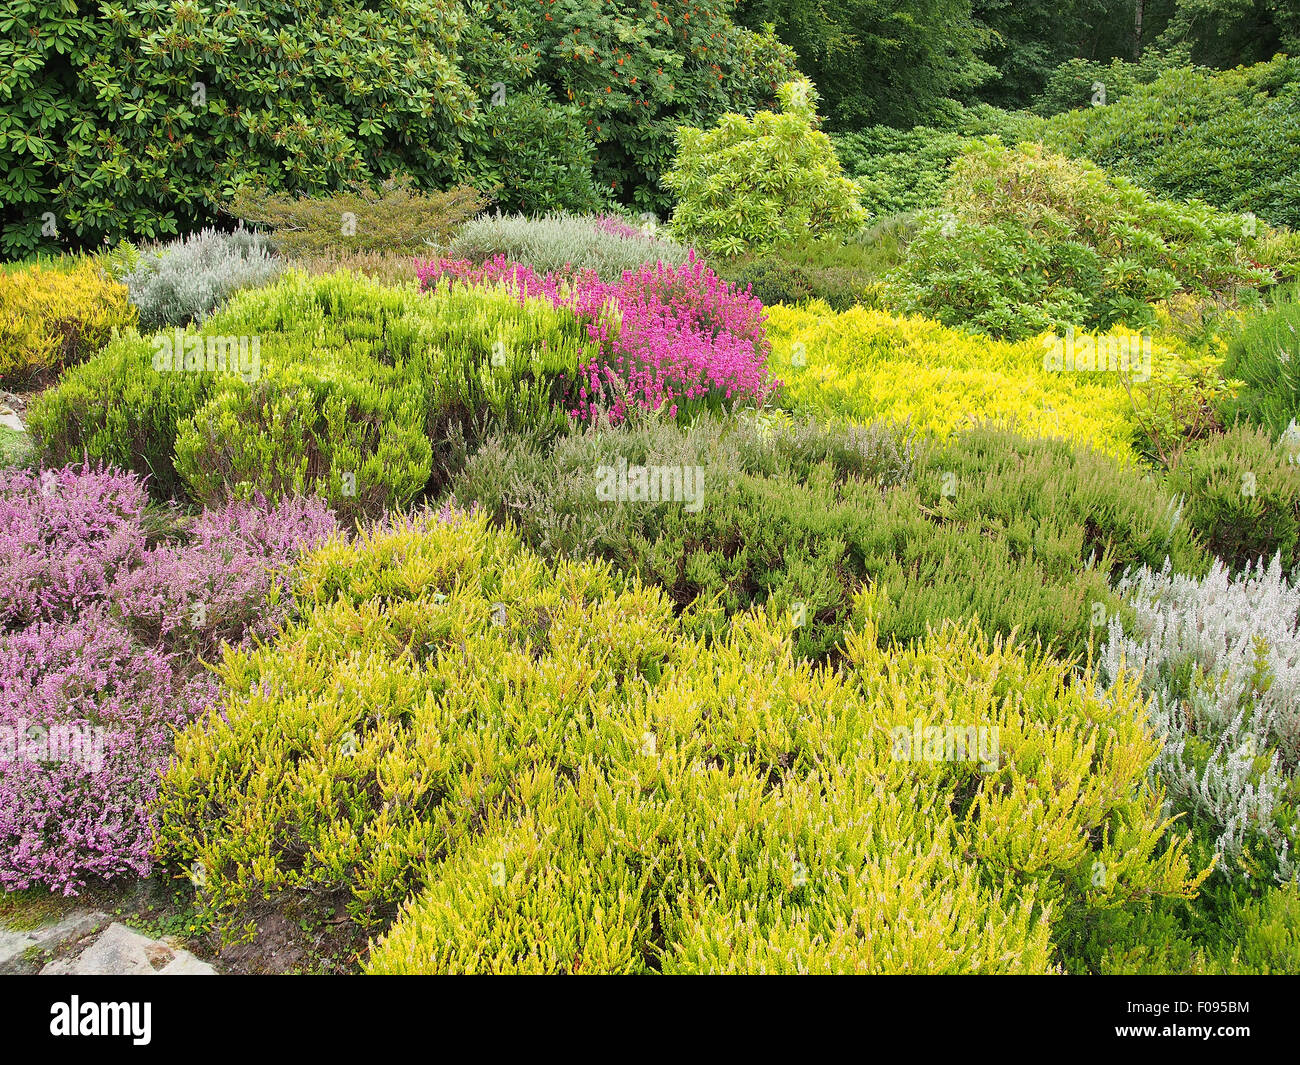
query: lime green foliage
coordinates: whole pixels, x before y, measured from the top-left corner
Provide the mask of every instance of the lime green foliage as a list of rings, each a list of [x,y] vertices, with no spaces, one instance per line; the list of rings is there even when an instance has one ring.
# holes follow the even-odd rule
[[[1228,344],[1224,372],[1242,382],[1242,387],[1227,411],[1228,418],[1238,418],[1261,427],[1276,438],[1286,431],[1294,419],[1300,418],[1300,302],[1288,300],[1249,320],[1239,334]]]
[[[719,631],[725,618],[759,604],[798,616],[795,653],[818,660],[841,653],[845,628],[853,623],[855,596],[866,581],[877,587],[876,620],[883,639],[916,640],[944,619],[978,618],[987,633],[1018,632],[1064,654],[1084,654],[1097,630],[1096,603],[1109,615],[1121,605],[1106,581],[1139,560],[1159,568],[1170,554],[1178,571],[1203,573],[1208,563],[1157,483],[1093,450],[986,429],[966,431],[944,446],[920,446],[883,427],[829,429],[804,423],[783,427],[754,419],[738,426],[701,420],[685,430],[653,423],[628,430],[567,435],[546,452],[520,445],[485,445],[453,486],[461,505],[477,504],[498,522],[516,528],[530,546],[550,557],[596,558],[657,583],[706,630]],[[630,466],[700,467],[704,481],[697,502],[595,502],[599,468],[619,466],[621,459]]]
[[[1107,79],[1107,106],[1085,107],[1052,118],[1044,135],[1049,144],[1073,156],[1084,156],[1155,194],[1180,200],[1199,199],[1231,212],[1252,212],[1272,224],[1300,228],[1300,189],[1295,176],[1300,167],[1300,58],[1275,57],[1272,61],[1228,71],[1182,68],[1165,71],[1152,84],[1132,86],[1117,99]]]
[[[708,645],[683,630],[661,590],[616,580],[604,565],[544,562],[482,518],[400,521],[349,546],[339,541],[306,560],[299,581],[307,616],[270,646],[227,655],[219,670],[228,693],[220,713],[181,734],[160,802],[162,852],[185,869],[202,868],[205,902],[232,924],[244,904],[287,895],[345,901],[353,919],[382,928],[402,901],[406,909],[371,954],[370,971],[695,971],[1050,972],[1054,930],[1142,898],[1190,895],[1198,880],[1145,775],[1158,743],[1142,728],[1135,686],[1126,680],[1103,692],[1069,682],[1066,668],[966,627],[947,626],[910,651],[880,651],[867,596],[841,671],[795,661],[787,621],[756,613],[738,616],[725,639]],[[983,743],[946,762],[907,758],[898,735],[920,725],[985,729]]]
[[[414,188],[409,178],[393,178],[383,183],[377,191],[361,184],[329,195],[296,197],[247,187],[237,191],[228,210],[241,220],[272,230],[276,249],[290,256],[310,257],[333,253],[380,252],[430,254],[435,247],[446,244],[459,227],[487,205],[483,195],[463,185],[444,192],[426,192]]]
[[[926,314],[946,323],[1015,339],[1070,326],[1103,330],[1120,323],[1135,328],[1151,327],[1157,318],[1151,305],[1183,292],[1223,306],[1258,298],[1257,289],[1277,280],[1277,274],[1260,263],[1267,228],[1200,204],[1182,204],[1157,199],[1123,178],[1111,177],[1087,161],[1073,161],[1028,143],[1012,151],[992,142],[975,142],[955,164],[944,192],[944,210],[928,211],[901,267],[887,278],[889,298],[903,311]]]
[[[322,492],[343,515],[372,514],[410,500],[430,482],[444,480],[456,446],[492,425],[546,436],[567,425],[561,393],[592,345],[574,316],[545,302],[520,300],[504,290],[463,287],[422,295],[341,273],[317,277],[292,274],[272,287],[240,292],[199,328],[181,333],[186,361],[192,344],[202,342],[210,353],[219,338],[243,338],[248,359],[231,372],[189,364],[168,370],[160,356],[176,334],[124,338],[73,372],[32,406],[31,427],[50,462],[70,461],[83,453],[151,476],[155,493],[211,503],[260,491],[272,498],[303,490]]]
[[[902,317],[861,306],[833,315],[826,306],[814,303],[802,308],[771,307],[766,317],[774,371],[783,379],[785,402],[795,410],[858,420],[908,421],[914,428],[944,435],[979,420],[1014,421],[1022,432],[1086,442],[1126,462],[1149,449],[1154,425],[1165,428],[1169,442],[1191,434],[1191,416],[1202,409],[1185,396],[1174,410],[1163,397],[1172,377],[1180,381],[1195,372],[1201,387],[1193,396],[1211,404],[1222,390],[1216,358],[1188,355],[1169,343],[1117,327],[1100,336],[1066,334],[1013,342],[974,336],[921,317]],[[1085,356],[1102,369],[1083,369]]]
[[[103,345],[115,329],[129,327],[136,319],[136,311],[129,303],[127,289],[109,278],[93,257],[48,264],[36,263],[0,272],[0,383],[28,383],[86,359]]]
[[[783,112],[761,111],[751,119],[739,114],[726,114],[711,131],[682,127],[678,132],[678,149],[673,168],[662,180],[678,197],[672,220],[673,235],[710,253],[728,256],[803,236],[848,236],[866,220],[857,185],[843,176],[830,138],[816,129],[816,90],[806,78],[785,84],[780,91]]]
[[[1187,495],[1184,517],[1213,554],[1235,568],[1280,554],[1283,568],[1289,570],[1295,564],[1297,539],[1300,535],[1300,473],[1295,452],[1277,441],[1266,431],[1242,425],[1190,448],[1168,475],[1169,490]]]

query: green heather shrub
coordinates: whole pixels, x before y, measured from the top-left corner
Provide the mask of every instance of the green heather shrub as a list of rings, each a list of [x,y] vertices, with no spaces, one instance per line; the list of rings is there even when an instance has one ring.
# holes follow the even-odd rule
[[[1252,213],[1270,224],[1300,228],[1300,185],[1295,176],[1300,167],[1300,58],[1275,57],[1271,61],[1233,70],[1215,71],[1182,67],[1165,71],[1150,84],[1134,86],[1117,99],[1105,77],[1108,103],[1103,107],[1083,107],[1049,120],[1044,137],[1056,150],[1087,158],[1159,196],[1180,200],[1199,199],[1227,211]]]
[[[702,419],[685,429],[653,423],[563,436],[548,453],[517,443],[488,443],[474,456],[452,488],[460,505],[476,504],[495,520],[518,529],[527,544],[549,557],[601,559],[664,587],[678,608],[690,607],[707,628],[756,604],[791,612],[801,619],[794,641],[798,655],[818,659],[839,654],[858,590],[868,581],[879,591],[876,610],[882,639],[915,640],[941,620],[977,617],[988,633],[1018,632],[1065,654],[1084,652],[1096,630],[1095,603],[1120,608],[1106,580],[1138,560],[1159,567],[1170,554],[1178,571],[1203,572],[1208,563],[1154,481],[1092,450],[985,428],[959,433],[947,446],[918,445],[886,427],[828,429],[814,425],[774,426],[749,422],[734,426]],[[699,470],[703,481],[676,501],[636,498],[630,478],[625,501],[600,501],[598,485],[622,467]]]
[[[1279,303],[1267,311],[1248,320],[1241,331],[1228,344],[1224,366],[1225,374],[1242,382],[1242,387],[1227,409],[1227,418],[1236,418],[1260,427],[1276,438],[1285,432],[1293,420],[1300,418],[1300,302],[1291,300]]]
[[[344,517],[375,515],[445,481],[462,452],[490,428],[544,439],[568,426],[563,398],[579,364],[595,349],[574,315],[542,301],[521,301],[504,290],[445,287],[431,294],[392,288],[346,273],[314,277],[292,273],[270,287],[240,291],[199,327],[162,333],[155,338],[125,337],[67,376],[32,405],[30,425],[48,461],[59,463],[88,455],[149,476],[155,495],[211,503],[260,491],[271,499],[309,489],[325,495]],[[178,336],[183,355],[172,360]]]
[[[1013,339],[1074,327],[1103,330],[1117,324],[1138,328],[1155,326],[1156,316],[1151,305],[1183,292],[1225,306],[1258,299],[1257,289],[1277,281],[1277,274],[1257,261],[1264,232],[1245,232],[1241,219],[1206,206],[1158,200],[1126,180],[1109,176],[1087,161],[1073,161],[1028,143],[1013,150],[977,140],[955,164],[944,191],[944,209],[927,211],[902,265],[887,277],[888,296],[901,311],[926,314],[943,322]]]
[[[230,295],[241,288],[269,283],[280,273],[283,263],[269,252],[265,237],[241,229],[228,233],[208,229],[157,248],[143,251],[121,278],[139,312],[141,330],[152,331],[171,325],[184,325],[201,320]]]
[[[112,279],[92,257],[53,263],[31,263],[0,272],[0,383],[25,384],[36,382],[84,360],[104,345],[115,330],[135,324],[136,310],[130,305],[126,288]]]
[[[663,175],[663,183],[678,197],[672,220],[673,234],[711,254],[731,256],[786,240],[808,236],[845,237],[857,230],[866,219],[858,186],[843,175],[830,138],[816,128],[816,88],[805,78],[781,86],[782,113],[762,111],[751,117],[728,113],[710,131],[683,126],[678,132],[678,146],[673,168]]]
[[[485,518],[449,515],[397,519],[349,544],[337,539],[303,560],[295,591],[304,614],[271,644],[228,653],[218,669],[225,696],[206,719],[181,733],[158,800],[160,851],[168,862],[201,875],[201,901],[228,935],[236,936],[247,907],[288,898],[320,911],[342,905],[357,924],[380,932],[366,965],[370,972],[1055,972],[1055,937],[1105,909],[1192,895],[1200,879],[1145,776],[1159,744],[1141,727],[1136,687],[1128,679],[1105,690],[1073,684],[1064,665],[966,626],[945,625],[913,649],[881,651],[866,595],[840,671],[796,660],[788,618],[753,611],[736,616],[724,638],[705,644],[677,618],[663,590],[618,578],[603,564],[544,561]]]
[[[847,240],[805,238],[772,246],[761,253],[749,254],[717,263],[721,274],[740,287],[751,286],[753,295],[767,305],[779,303],[797,304],[818,298],[837,311],[862,303],[875,302],[878,279],[901,259],[906,229],[905,219],[879,224]]]
[[[528,266],[541,275],[550,272],[559,274],[582,269],[594,270],[604,281],[616,281],[625,272],[656,261],[677,265],[687,261],[688,248],[657,232],[652,223],[645,224],[644,235],[623,235],[611,228],[600,226],[598,218],[556,213],[534,218],[517,215],[482,215],[465,225],[449,244],[447,256],[480,264],[499,256]]]
[[[1209,891],[1203,884],[1195,904],[1180,900],[1158,901],[1145,908],[1118,909],[1096,913],[1085,936],[1065,950],[1070,972],[1107,975],[1294,975],[1300,971],[1300,894],[1295,885],[1271,888],[1259,894],[1243,889]]]
[[[477,190],[464,186],[429,192],[415,188],[409,177],[387,179],[377,190],[361,184],[328,195],[296,196],[249,187],[241,188],[232,198],[228,210],[242,221],[271,230],[275,249],[294,258],[336,254],[374,253],[425,254],[447,242],[464,223],[484,209],[488,202]]]
[[[1167,477],[1170,491],[1187,496],[1183,516],[1212,554],[1236,569],[1280,554],[1282,566],[1289,572],[1297,560],[1296,546],[1300,531],[1300,472],[1291,453],[1268,432],[1242,424],[1189,448]]]

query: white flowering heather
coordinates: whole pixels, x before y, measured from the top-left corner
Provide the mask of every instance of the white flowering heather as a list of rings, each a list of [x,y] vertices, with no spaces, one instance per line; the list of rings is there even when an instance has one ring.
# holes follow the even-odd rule
[[[225,299],[239,289],[268,283],[280,273],[284,263],[269,251],[265,237],[240,228],[231,233],[208,229],[154,249],[142,252],[137,264],[121,278],[139,312],[141,330],[148,331],[202,320]]]
[[[595,270],[603,281],[617,281],[626,269],[634,271],[645,264],[660,261],[676,266],[687,260],[688,248],[665,237],[656,236],[649,225],[640,231],[635,225],[621,224],[604,217],[587,217],[560,213],[534,218],[518,215],[482,215],[465,224],[451,241],[446,257],[481,263],[501,254],[509,261],[525,264],[540,274],[589,268]]]
[[[1215,825],[1222,869],[1230,873],[1256,865],[1250,846],[1261,839],[1274,854],[1277,879],[1292,879],[1298,870],[1290,854],[1294,838],[1296,772],[1300,754],[1300,589],[1288,582],[1276,557],[1270,565],[1249,569],[1235,579],[1220,561],[1203,580],[1145,568],[1125,575],[1117,589],[1129,597],[1136,615],[1134,631],[1125,635],[1118,619],[1112,619],[1099,664],[1103,679],[1115,677],[1122,668],[1142,671],[1144,688],[1153,695],[1149,711],[1154,728],[1167,742],[1154,767],[1167,785],[1171,804]]]

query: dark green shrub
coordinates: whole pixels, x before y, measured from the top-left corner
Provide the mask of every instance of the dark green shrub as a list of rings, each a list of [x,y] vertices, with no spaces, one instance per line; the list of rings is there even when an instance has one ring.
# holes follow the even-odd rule
[[[978,616],[989,631],[1022,633],[1066,654],[1083,651],[1101,614],[1119,608],[1106,579],[1131,563],[1160,566],[1170,554],[1178,570],[1203,571],[1207,561],[1153,482],[1090,450],[983,429],[962,434],[946,447],[914,450],[897,431],[886,429],[766,428],[756,423],[733,428],[703,419],[686,429],[651,424],[620,431],[595,431],[563,437],[548,454],[517,444],[488,444],[473,458],[453,488],[460,504],[478,503],[497,521],[514,523],[529,544],[546,554],[601,559],[663,585],[681,610],[691,605],[707,628],[757,602],[797,612],[803,621],[795,639],[800,654],[818,658],[833,653],[868,581],[882,639],[913,640],[942,619]],[[702,468],[703,489],[694,508],[681,501],[600,502],[596,492],[601,468],[618,468]]]
[[[11,253],[54,243],[88,246],[123,236],[153,239],[188,232],[212,221],[232,190],[260,177],[288,193],[317,192],[407,171],[421,188],[450,184],[463,167],[463,130],[476,120],[479,102],[456,57],[466,24],[460,6],[448,0],[391,0],[379,9],[364,0],[335,0],[312,5],[289,0],[255,0],[224,6],[180,6],[130,0],[108,6],[38,2],[15,7],[0,32],[0,44],[12,58],[0,70],[0,172],[13,177],[0,186],[4,251]]]
[[[1073,156],[1082,156],[1129,179],[1156,195],[1182,200],[1199,199],[1231,212],[1251,212],[1270,223],[1300,229],[1300,185],[1295,176],[1300,167],[1300,58],[1278,57],[1269,62],[1225,72],[1182,68],[1165,71],[1150,85],[1135,85],[1116,101],[1107,82],[1108,103],[1103,107],[1085,107],[1056,116],[1047,124],[1046,142]]]
[[[504,210],[534,213],[556,211],[592,212],[610,201],[610,190],[597,187],[593,174],[596,152],[590,129],[577,106],[557,104],[546,89],[535,85],[518,92],[504,86],[499,90],[501,102],[488,108],[484,117],[484,144],[476,154],[472,166],[476,186],[493,189],[495,197]]]
[[[1300,533],[1300,471],[1289,453],[1268,432],[1248,426],[1238,426],[1189,449],[1168,475],[1169,490],[1186,495],[1184,519],[1213,554],[1235,568],[1280,554],[1283,567],[1288,570],[1295,564],[1297,537]]]
[[[1223,370],[1227,377],[1241,381],[1243,386],[1226,412],[1228,418],[1235,417],[1262,428],[1276,438],[1286,431],[1293,419],[1300,418],[1300,302],[1286,301],[1249,320],[1241,332],[1229,342]]]

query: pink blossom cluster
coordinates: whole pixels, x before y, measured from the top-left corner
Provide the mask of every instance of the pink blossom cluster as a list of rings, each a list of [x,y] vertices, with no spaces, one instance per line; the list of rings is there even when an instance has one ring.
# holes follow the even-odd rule
[[[440,283],[503,284],[521,298],[540,298],[573,311],[586,326],[589,336],[598,343],[600,355],[580,368],[571,415],[584,421],[605,417],[617,424],[634,405],[676,416],[687,403],[720,406],[739,401],[760,404],[778,384],[767,370],[768,347],[762,302],[726,283],[692,253],[679,267],[659,262],[626,272],[612,285],[602,282],[593,270],[581,270],[566,276],[538,275],[527,266],[498,256],[480,265],[463,260],[440,259],[416,264],[422,290],[430,290]]]
[[[0,886],[12,890],[39,884],[72,895],[90,878],[148,872],[151,837],[149,808],[174,730],[200,714],[216,695],[215,682],[203,667],[225,641],[236,644],[272,635],[292,611],[292,590],[284,585],[296,554],[336,533],[333,514],[318,500],[288,499],[273,507],[260,498],[250,504],[236,503],[199,515],[175,540],[150,546],[144,484],[133,474],[82,466],[50,471],[7,470],[0,474],[0,562],[9,578],[0,598]],[[80,742],[68,749],[67,737],[93,739],[98,757],[88,760]]]
[[[600,230],[625,239],[644,239],[647,235],[642,229],[615,215],[599,215],[593,221],[594,227]]]

